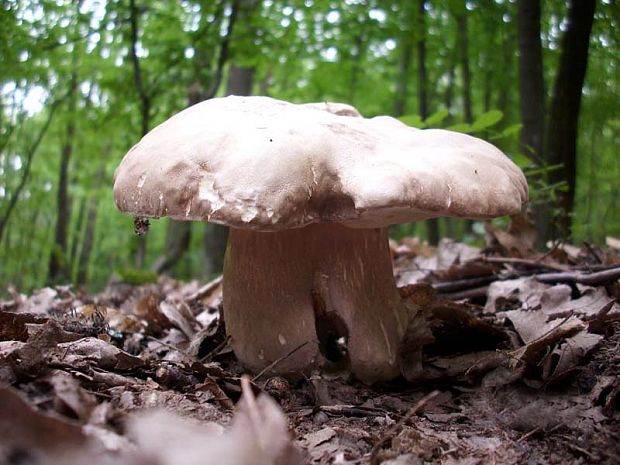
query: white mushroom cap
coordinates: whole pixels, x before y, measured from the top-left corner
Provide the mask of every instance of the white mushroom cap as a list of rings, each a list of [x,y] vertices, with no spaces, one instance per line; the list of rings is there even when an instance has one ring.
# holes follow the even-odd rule
[[[231,97],[203,101],[175,115],[148,133],[123,159],[115,174],[114,196],[118,208],[123,212],[146,217],[168,216],[178,220],[204,220],[236,227],[267,231],[301,227],[312,223],[335,222],[351,227],[382,227],[392,224],[443,216],[470,218],[487,218],[519,212],[527,200],[527,183],[521,170],[493,145],[468,135],[437,129],[420,130],[411,128],[390,117],[361,118],[352,106],[331,103],[297,105],[265,97]]]

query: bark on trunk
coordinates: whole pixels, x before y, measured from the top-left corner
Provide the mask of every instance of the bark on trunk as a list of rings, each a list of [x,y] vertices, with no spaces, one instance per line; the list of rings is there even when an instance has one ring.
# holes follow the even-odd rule
[[[446,88],[444,95],[444,104],[446,108],[450,113],[446,120],[449,125],[453,122],[452,108],[454,103],[454,87],[456,75],[457,52],[457,46],[455,45],[453,50],[450,54],[450,58],[447,72],[448,76],[448,80]]]
[[[428,82],[426,63],[426,0],[418,0],[417,21],[417,32],[418,30],[417,43],[418,73],[418,94],[419,114],[422,119],[426,119],[429,115]],[[432,245],[437,245],[439,241],[439,218],[434,218],[427,221],[427,230],[428,242]]]
[[[522,126],[520,141],[521,151],[533,160],[539,163],[543,162],[544,124],[544,102],[545,98],[541,38],[541,9],[539,0],[519,0],[518,7],[518,15],[519,77],[520,113]],[[541,206],[534,211],[536,227],[539,234],[540,246],[546,242],[546,232],[549,221],[549,211]]]
[[[10,193],[8,204],[0,219],[0,242],[1,242],[7,225],[16,206],[21,193],[25,186],[29,178],[33,160],[37,150],[49,128],[56,110],[64,97],[54,101],[49,108],[47,117],[35,139],[32,145],[28,150],[25,156],[26,160],[21,177],[15,190]],[[47,273],[47,270],[44,266],[43,268]]]
[[[587,67],[589,42],[594,16],[596,0],[571,0],[569,4],[565,32],[562,38],[559,66],[554,85],[546,137],[545,155],[548,165],[563,164],[563,169],[550,172],[549,179],[551,184],[563,181],[567,182],[567,190],[559,195],[559,206],[562,212],[551,233],[555,237],[559,235],[567,237],[571,232],[571,214],[573,210],[576,185],[577,133],[582,89]]]
[[[348,100],[351,104],[355,105],[356,94],[358,89],[358,85],[362,67],[361,66],[361,62],[363,58],[365,46],[365,29],[362,23],[362,29],[355,37],[353,50],[351,56],[352,63],[349,84],[349,91]]]
[[[209,275],[222,272],[224,264],[224,257],[226,250],[228,239],[228,227],[216,224],[210,224],[206,226],[204,239],[205,243],[205,252],[206,264],[205,273]],[[254,82],[255,71],[253,67],[242,67],[231,65],[229,71],[226,94],[244,96],[251,95]]]
[[[76,201],[77,207],[73,204],[73,211],[77,210],[77,217],[74,222],[74,226],[72,234],[72,238],[68,257],[70,265],[71,277],[74,282],[75,280],[75,274],[78,263],[78,256],[81,245],[83,231],[86,220],[86,211],[88,207],[88,201],[85,199],[79,199]]]
[[[543,150],[544,118],[544,87],[540,21],[541,17],[540,0],[519,0],[518,7],[518,35],[519,57],[518,67],[519,71],[519,85],[521,121],[523,126],[521,132],[521,148],[525,154],[535,160],[540,161]]]
[[[393,103],[393,112],[396,117],[406,114],[407,108],[407,102],[409,94],[409,85],[414,46],[414,33],[410,30],[414,25],[414,10],[409,4],[406,8],[407,20],[407,26],[401,35],[399,43],[400,53],[397,76],[394,102]]]
[[[70,199],[68,190],[69,178],[69,167],[74,148],[76,127],[75,121],[77,106],[77,73],[72,71],[69,84],[70,88],[68,96],[68,118],[65,135],[65,140],[62,146],[61,152],[57,192],[57,212],[54,239],[48,269],[48,280],[53,283],[68,283],[71,277],[68,249],[68,228],[70,221]]]
[[[97,214],[98,202],[97,198],[93,197],[89,201],[85,220],[86,222],[83,239],[77,266],[77,274],[76,279],[77,283],[83,285],[88,284],[88,277],[90,259],[94,243],[95,229]]]
[[[133,71],[134,83],[139,96],[141,119],[141,136],[144,136],[148,131],[150,126],[151,106],[151,97],[147,91],[144,83],[142,71],[137,51],[140,12],[138,10],[135,0],[130,0],[130,43],[129,54],[133,67]],[[145,262],[147,250],[147,244],[146,235],[134,237],[135,244],[134,263],[137,268],[142,268]]]
[[[157,258],[151,268],[156,273],[160,273],[169,272],[182,257],[185,252],[189,247],[191,236],[191,222],[185,221],[181,221],[169,220],[167,226],[166,239],[164,247],[164,254]]]
[[[468,44],[469,38],[467,18],[467,12],[465,11],[457,15],[457,30],[459,41],[459,54],[462,77],[462,96],[464,121],[471,124],[473,121],[473,114],[471,92],[471,75],[469,59],[469,46]]]

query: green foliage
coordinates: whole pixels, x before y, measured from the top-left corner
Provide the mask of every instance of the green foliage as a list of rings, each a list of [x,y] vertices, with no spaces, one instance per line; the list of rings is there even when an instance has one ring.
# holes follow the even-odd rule
[[[131,268],[122,269],[116,270],[115,274],[117,274],[123,282],[133,285],[139,285],[157,282],[158,278],[157,274],[151,271],[140,269]]]

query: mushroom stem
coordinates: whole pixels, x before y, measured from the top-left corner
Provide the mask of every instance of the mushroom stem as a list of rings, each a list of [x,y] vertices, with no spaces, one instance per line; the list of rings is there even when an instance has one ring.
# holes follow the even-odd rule
[[[354,229],[337,224],[313,224],[303,228],[274,232],[260,232],[231,228],[224,269],[224,313],[227,331],[237,358],[249,369],[260,370],[302,344],[306,345],[278,363],[271,371],[285,375],[295,375],[328,366],[348,364],[355,377],[367,382],[392,379],[399,374],[397,358],[398,348],[406,327],[407,314],[394,282],[386,228]]]

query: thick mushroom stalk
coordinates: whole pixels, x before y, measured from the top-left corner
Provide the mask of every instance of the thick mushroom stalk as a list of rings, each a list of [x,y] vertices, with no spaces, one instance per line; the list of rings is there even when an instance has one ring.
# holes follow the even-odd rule
[[[399,374],[397,359],[398,347],[405,330],[407,317],[393,278],[386,228],[355,229],[336,224],[313,224],[305,227],[277,232],[261,232],[231,228],[224,269],[224,312],[226,325],[235,354],[244,365],[253,370],[259,370],[278,360],[272,371],[280,374],[293,375],[330,365],[348,365],[355,376],[366,382],[392,379]],[[338,350],[344,344],[347,349]]]

